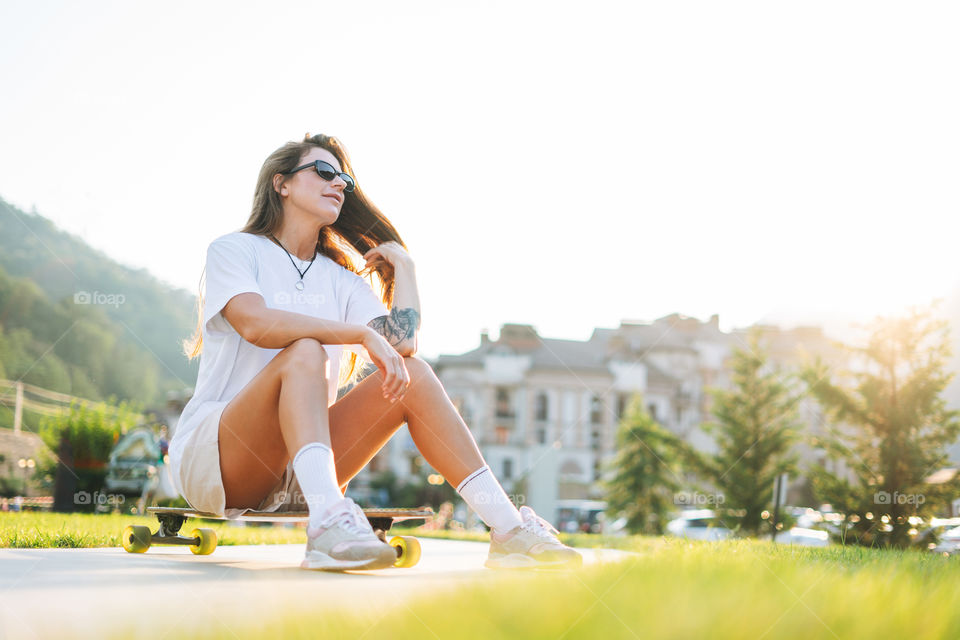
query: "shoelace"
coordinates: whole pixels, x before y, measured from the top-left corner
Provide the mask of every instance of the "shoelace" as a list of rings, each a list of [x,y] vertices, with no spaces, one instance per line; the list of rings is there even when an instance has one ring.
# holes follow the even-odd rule
[[[542,538],[546,538],[558,542],[557,536],[559,532],[543,518],[531,512],[527,512],[528,517],[524,518],[524,528]]]
[[[348,532],[355,535],[361,535],[371,532],[370,526],[360,507],[354,502],[351,499],[347,498],[348,503],[324,522],[324,525],[330,526],[336,524]]]
[[[354,515],[354,520],[356,524],[362,532],[370,534],[371,536],[375,535],[369,522],[361,507],[351,500],[351,508]]]

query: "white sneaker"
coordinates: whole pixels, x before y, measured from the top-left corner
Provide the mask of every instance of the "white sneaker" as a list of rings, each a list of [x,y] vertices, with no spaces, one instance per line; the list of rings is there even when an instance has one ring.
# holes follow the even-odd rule
[[[575,550],[561,543],[557,537],[558,531],[528,506],[521,506],[520,511],[523,523],[510,531],[500,534],[491,530],[491,545],[485,566],[489,568],[506,569],[539,568],[576,568],[582,565],[582,556]]]
[[[307,531],[308,536],[305,557],[301,564],[301,568],[337,571],[353,569],[377,569],[390,567],[395,563],[397,556],[395,549],[382,541],[377,537],[360,507],[349,498],[344,498],[341,502],[329,508],[318,529],[308,526]]]

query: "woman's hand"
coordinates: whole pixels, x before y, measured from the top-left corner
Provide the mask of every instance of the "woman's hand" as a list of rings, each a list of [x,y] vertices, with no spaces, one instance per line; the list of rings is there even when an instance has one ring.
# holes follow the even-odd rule
[[[395,268],[399,266],[407,266],[412,267],[413,263],[412,259],[404,247],[395,241],[388,241],[366,252],[363,257],[366,261],[367,266],[374,266],[381,261],[386,263]]]
[[[404,359],[384,337],[372,329],[369,329],[361,343],[364,347],[374,363],[383,374],[383,383],[382,387],[384,395],[392,403],[401,398],[408,388],[410,381],[410,377],[405,365]]]

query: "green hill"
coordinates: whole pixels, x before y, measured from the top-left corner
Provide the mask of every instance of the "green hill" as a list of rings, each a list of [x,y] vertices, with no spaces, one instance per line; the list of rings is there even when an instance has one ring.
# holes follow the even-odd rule
[[[196,380],[198,361],[189,362],[181,352],[180,341],[192,334],[195,322],[195,293],[165,285],[147,271],[123,266],[38,214],[24,212],[0,199],[0,378],[13,379],[65,393],[97,400],[111,397],[142,402],[145,407],[164,403],[166,392],[192,386]],[[11,425],[10,411],[0,406],[0,426]]]

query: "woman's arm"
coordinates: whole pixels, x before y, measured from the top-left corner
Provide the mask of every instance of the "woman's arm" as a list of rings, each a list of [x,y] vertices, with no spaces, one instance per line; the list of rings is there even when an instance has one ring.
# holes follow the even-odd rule
[[[309,337],[317,339],[321,344],[363,344],[370,329],[361,326],[323,319],[303,314],[265,307],[264,299],[259,294],[247,292],[233,297],[224,307],[222,311],[223,316],[245,340],[258,347],[266,349],[282,349],[301,338]]]
[[[379,334],[369,327],[327,320],[299,313],[267,308],[262,297],[258,293],[247,292],[235,296],[223,307],[222,314],[245,340],[261,348],[272,349],[281,349],[301,338],[313,338],[324,344],[359,344],[364,347],[374,363],[384,373],[382,387],[386,396],[393,402],[401,396],[409,384],[409,377],[400,354]]]
[[[391,264],[394,270],[395,279],[393,304],[389,315],[377,317],[367,324],[385,338],[401,356],[412,356],[417,350],[417,333],[420,326],[420,305],[414,263],[402,246],[395,242],[390,241],[368,251],[364,256],[369,265],[380,259]]]

